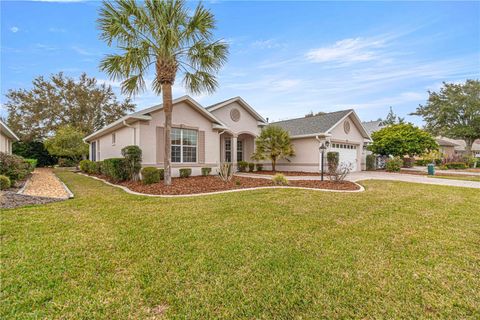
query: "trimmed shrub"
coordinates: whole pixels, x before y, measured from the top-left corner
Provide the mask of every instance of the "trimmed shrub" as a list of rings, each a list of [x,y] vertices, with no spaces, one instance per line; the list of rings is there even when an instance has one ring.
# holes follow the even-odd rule
[[[408,168],[412,168],[414,164],[415,160],[412,158],[403,158],[403,167]]]
[[[253,163],[248,163],[249,172],[253,172],[255,168],[255,164]]]
[[[448,168],[446,169],[466,169],[467,167],[467,165],[463,162],[449,162],[451,163],[447,163],[444,165]]]
[[[126,165],[125,169],[127,173],[129,180],[138,181],[139,179],[139,175],[141,168],[142,155],[142,151],[139,147],[134,145],[124,147],[121,151],[122,155],[125,159],[125,165]]]
[[[210,175],[212,169],[209,167],[203,167],[205,168],[201,168],[201,170],[202,176],[206,176]]]
[[[141,170],[142,178],[142,182],[145,184],[151,184],[160,182],[160,171],[158,168],[154,167],[145,167]]]
[[[366,156],[366,170],[371,171],[376,170],[376,156],[374,154],[370,154]]]
[[[81,171],[86,173],[90,173],[90,168],[92,161],[88,160],[84,159],[86,160],[81,160],[79,163],[79,167]]]
[[[400,171],[402,166],[403,166],[403,161],[398,157],[394,157],[396,158],[388,159],[386,162],[386,171],[391,172],[396,172]]]
[[[288,185],[288,181],[286,177],[282,174],[278,173],[272,177],[272,181],[275,185],[280,186],[284,186]]]
[[[183,178],[187,178],[191,175],[192,171],[192,169],[188,168],[180,168],[179,171],[180,177]]]
[[[126,169],[125,159],[123,158],[108,158],[110,159],[105,159],[103,162],[102,169],[102,173],[106,176],[114,181],[118,182],[119,181],[123,181],[127,180],[128,176]]]
[[[0,175],[7,176],[10,180],[13,185],[16,181],[24,179],[32,170],[30,164],[21,157],[16,155],[11,155],[1,152],[0,153]]]
[[[256,166],[256,171],[262,171],[263,169],[263,164],[259,163],[257,163]]]
[[[415,160],[415,165],[418,166],[427,166],[429,163],[430,162],[426,159],[419,159]]]
[[[160,180],[164,180],[164,168],[160,168],[158,169],[160,173]]]
[[[92,170],[94,174],[102,174],[102,169],[103,161],[99,161],[97,162],[93,162],[92,165],[93,169]]]
[[[238,170],[241,172],[245,172],[248,166],[248,162],[244,161],[239,161],[237,164]]]
[[[5,190],[11,187],[11,183],[10,178],[4,175],[0,175],[0,190]]]
[[[334,171],[338,168],[339,162],[339,152],[327,152],[327,157],[328,169],[329,173],[330,171]]]

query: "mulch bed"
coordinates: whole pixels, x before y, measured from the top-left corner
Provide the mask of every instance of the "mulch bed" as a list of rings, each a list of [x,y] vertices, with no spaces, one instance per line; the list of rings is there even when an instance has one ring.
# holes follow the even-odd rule
[[[180,195],[204,193],[229,190],[274,186],[273,182],[268,179],[251,178],[235,176],[230,182],[226,183],[216,176],[196,176],[187,178],[172,178],[172,186],[165,186],[162,182],[149,185],[145,185],[140,182],[122,182],[118,184],[126,187],[133,191],[141,193],[160,195]],[[358,190],[359,186],[354,183],[347,181],[340,182],[307,180],[300,180],[298,181],[289,181],[289,186],[324,189],[337,190]]]
[[[261,170],[263,171],[246,172],[250,174],[254,174],[269,175],[282,174],[286,176],[320,176],[320,173],[318,172],[313,172],[293,171],[279,171]]]
[[[53,202],[62,201],[63,199],[56,198],[52,198],[33,196],[18,194],[14,191],[5,191],[0,193],[0,208],[5,209],[17,208],[28,205],[44,204]]]

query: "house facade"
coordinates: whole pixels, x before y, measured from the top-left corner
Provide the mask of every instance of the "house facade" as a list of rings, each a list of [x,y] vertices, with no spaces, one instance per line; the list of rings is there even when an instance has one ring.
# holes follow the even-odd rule
[[[13,142],[19,141],[19,139],[13,131],[4,123],[0,120],[0,152],[5,152],[3,153],[11,154],[12,152],[12,146]]]
[[[179,176],[178,168],[192,168],[192,175],[201,175],[201,167],[211,167],[214,174],[221,163],[228,162],[235,164],[239,161],[250,161],[255,149],[255,138],[259,136],[262,128],[269,123],[245,101],[238,96],[204,108],[190,96],[184,96],[173,101],[171,141],[171,154],[172,176]],[[340,162],[345,161],[351,162],[355,170],[361,170],[364,166],[364,142],[370,138],[353,110],[340,111],[310,118],[309,130],[300,132],[295,130],[299,119],[273,123],[283,127],[290,132],[296,153],[289,161],[282,161],[278,164],[280,170],[288,170],[318,172],[320,161],[320,142],[326,143],[328,147],[325,151],[340,151]],[[88,136],[84,139],[90,146],[90,161],[101,161],[108,158],[121,157],[121,148],[130,145],[137,145],[143,150],[142,166],[163,167],[164,149],[164,127],[165,118],[162,104],[125,116]],[[265,166],[268,170],[269,163],[265,161]]]

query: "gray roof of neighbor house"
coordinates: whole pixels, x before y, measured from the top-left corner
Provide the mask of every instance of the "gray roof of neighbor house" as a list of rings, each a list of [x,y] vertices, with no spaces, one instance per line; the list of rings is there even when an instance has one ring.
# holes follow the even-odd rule
[[[382,122],[381,120],[374,120],[376,121],[372,121],[362,122],[362,124],[366,130],[369,134],[370,135],[374,132],[375,132],[385,127]]]
[[[330,129],[337,123],[342,119],[353,111],[352,109],[347,109],[349,110],[345,110],[327,113],[317,115],[275,122],[271,123],[273,125],[279,126],[289,132],[291,136],[297,136],[315,134],[322,133],[326,133]]]
[[[438,137],[437,139],[439,138],[444,141],[449,142],[455,144],[454,149],[459,152],[464,152],[465,150],[466,144],[464,140],[458,139],[453,139],[445,137]],[[480,151],[480,139],[478,139],[474,141],[474,142],[471,149],[473,151]]]
[[[438,145],[443,146],[452,146],[454,147],[460,145],[457,143],[452,141],[448,141],[443,138],[437,137],[435,139],[438,144]]]
[[[0,132],[2,133],[11,139],[15,141],[19,141],[20,140],[16,134],[3,122],[0,119]]]

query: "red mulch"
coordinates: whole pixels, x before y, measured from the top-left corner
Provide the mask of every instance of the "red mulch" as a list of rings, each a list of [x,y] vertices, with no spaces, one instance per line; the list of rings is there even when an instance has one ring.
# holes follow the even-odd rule
[[[320,173],[318,172],[313,172],[293,171],[277,171],[264,170],[260,171],[248,172],[249,173],[257,174],[268,175],[282,174],[286,176],[320,176]]]
[[[172,185],[167,187],[162,182],[149,185],[145,185],[141,182],[121,182],[119,184],[128,188],[133,191],[141,193],[163,195],[178,195],[204,193],[237,189],[242,189],[258,187],[274,186],[273,182],[268,179],[241,177],[235,176],[230,182],[226,183],[216,176],[195,176],[187,178],[172,178]],[[348,181],[337,182],[327,181],[301,180],[303,181],[289,181],[290,186],[325,189],[338,190],[359,190],[358,185]]]

